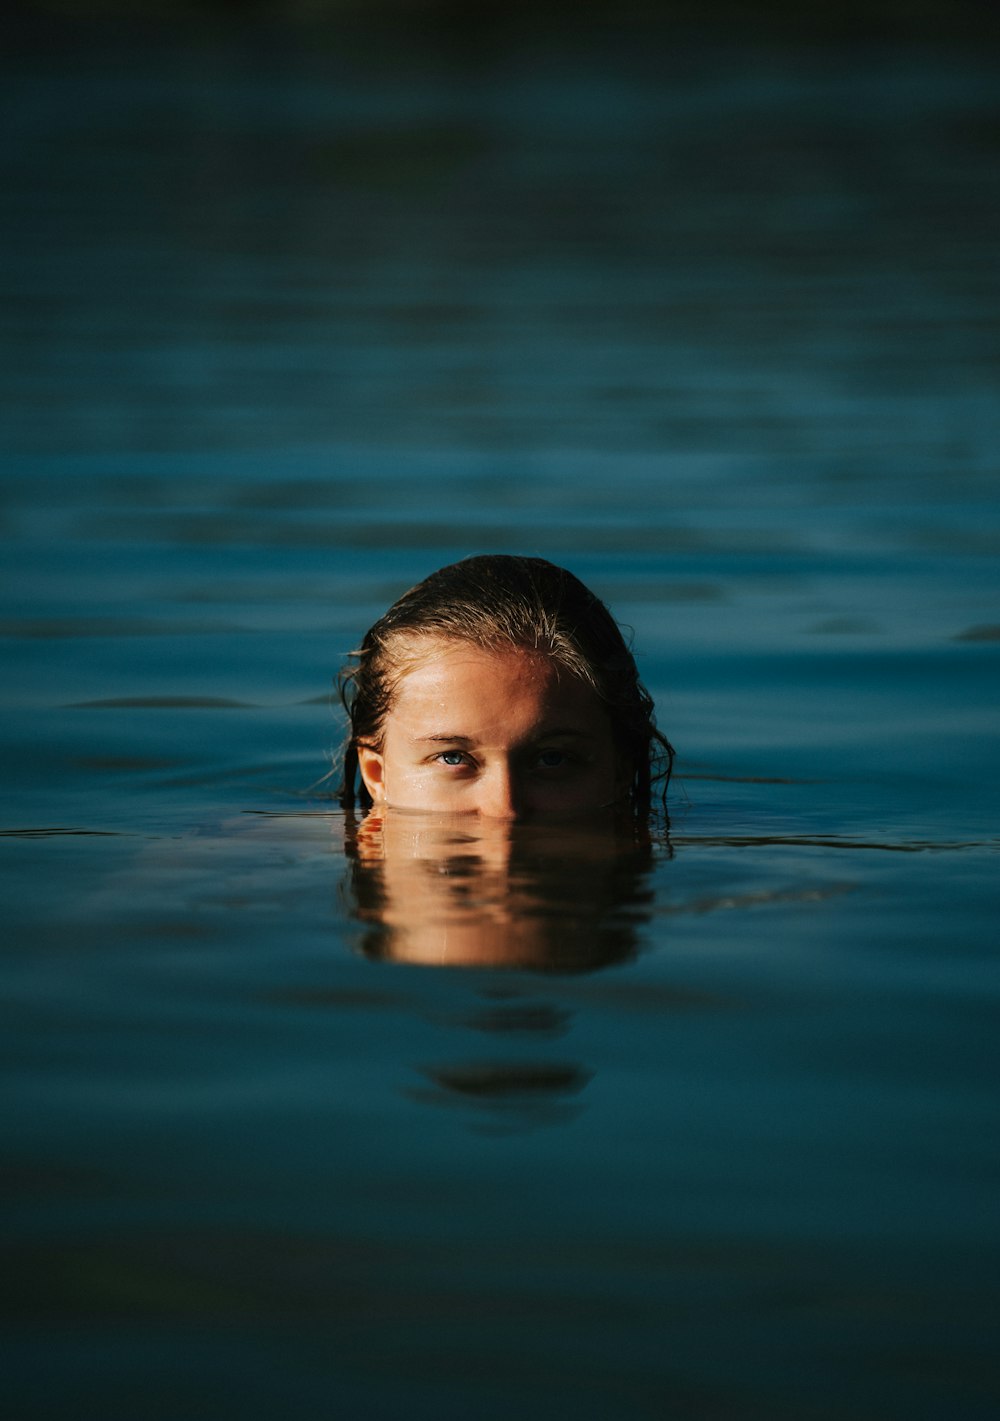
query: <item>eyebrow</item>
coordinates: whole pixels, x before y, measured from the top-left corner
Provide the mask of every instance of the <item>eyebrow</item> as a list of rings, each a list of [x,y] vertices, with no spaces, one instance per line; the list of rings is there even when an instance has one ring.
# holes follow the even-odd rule
[[[412,743],[448,743],[466,745],[471,745],[475,742],[469,737],[460,735],[440,734],[434,734],[420,737],[414,736],[409,737]]]
[[[571,738],[581,740],[591,740],[595,738],[591,733],[572,727],[544,727],[532,736],[537,740],[553,738]],[[417,737],[410,737],[413,744],[431,743],[446,743],[468,747],[476,743],[475,738],[458,734],[443,734],[440,733]]]

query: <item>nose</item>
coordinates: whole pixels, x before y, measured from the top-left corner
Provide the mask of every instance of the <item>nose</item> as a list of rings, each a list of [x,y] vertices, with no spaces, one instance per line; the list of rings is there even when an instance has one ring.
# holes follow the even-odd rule
[[[501,763],[494,766],[481,780],[477,806],[480,815],[493,819],[510,821],[518,818],[522,810],[516,777],[511,766]]]

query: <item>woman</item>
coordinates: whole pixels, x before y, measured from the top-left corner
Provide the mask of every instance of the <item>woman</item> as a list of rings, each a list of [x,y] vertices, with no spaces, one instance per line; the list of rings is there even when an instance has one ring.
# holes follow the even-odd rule
[[[349,727],[340,797],[342,805],[473,814],[493,820],[585,821],[618,810],[645,821],[655,788],[664,801],[674,752],[655,724],[652,699],[640,683],[634,659],[607,607],[572,574],[540,558],[485,554],[440,569],[401,597],[371,629],[339,679]]]

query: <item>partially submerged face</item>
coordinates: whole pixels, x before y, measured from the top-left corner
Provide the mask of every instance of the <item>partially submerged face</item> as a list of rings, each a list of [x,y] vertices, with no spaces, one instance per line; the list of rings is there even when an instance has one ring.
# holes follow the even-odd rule
[[[378,743],[358,746],[359,771],[375,806],[474,814],[500,820],[567,819],[612,809],[623,795],[628,781],[615,746],[610,716],[596,693],[543,652],[509,647],[489,649],[451,638],[425,635],[411,640]]]

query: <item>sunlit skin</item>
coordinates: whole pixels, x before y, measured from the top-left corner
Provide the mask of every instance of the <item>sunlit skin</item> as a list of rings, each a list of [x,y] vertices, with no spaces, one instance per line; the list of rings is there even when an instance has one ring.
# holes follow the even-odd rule
[[[359,769],[375,807],[470,814],[501,821],[564,820],[610,810],[622,796],[624,778],[606,709],[595,692],[540,651],[512,648],[489,650],[449,638],[423,637],[413,643],[411,664],[397,684],[379,748],[359,746]]]

